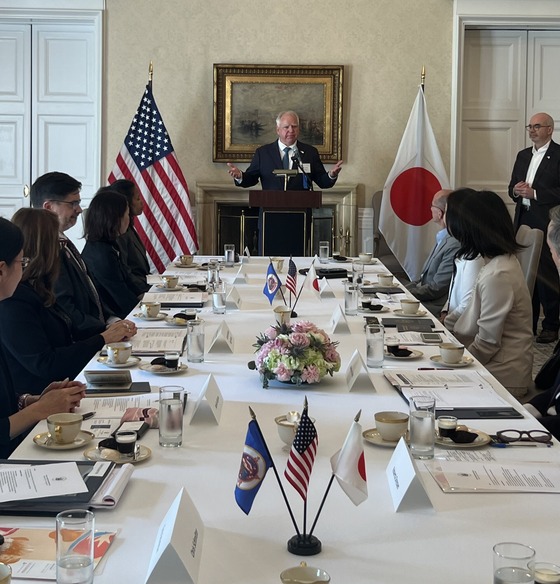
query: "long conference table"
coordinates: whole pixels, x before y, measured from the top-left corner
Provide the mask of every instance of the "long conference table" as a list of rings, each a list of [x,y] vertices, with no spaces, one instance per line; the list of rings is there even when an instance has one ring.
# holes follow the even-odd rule
[[[534,546],[539,560],[559,563],[556,513],[559,495],[520,493],[444,493],[421,463],[417,467],[430,503],[395,513],[385,472],[393,451],[364,442],[369,498],[356,508],[335,482],[314,533],[324,544],[321,554],[306,559],[289,553],[285,544],[295,533],[272,471],[265,479],[248,517],[239,509],[234,499],[234,490],[249,419],[248,405],[254,409],[278,470],[283,473],[288,454],[277,433],[275,418],[292,410],[301,411],[305,395],[318,432],[319,445],[308,493],[308,527],[315,514],[331,474],[330,457],[341,447],[356,412],[362,410],[361,424],[364,430],[374,427],[373,412],[385,410],[408,411],[408,406],[384,378],[382,369],[368,370],[375,389],[347,389],[344,372],[355,349],[366,355],[363,316],[347,316],[350,331],[334,335],[342,361],[341,371],[315,385],[297,387],[274,384],[263,390],[258,373],[247,368],[247,362],[253,359],[255,337],[275,321],[271,306],[262,292],[269,259],[253,258],[244,266],[248,283],[235,285],[242,299],[241,309],[229,309],[224,316],[213,315],[210,302],[199,313],[206,323],[206,347],[224,318],[234,337],[234,352],[207,352],[204,363],[189,363],[188,373],[173,377],[159,377],[133,368],[133,380],[151,382],[153,392],[160,385],[176,384],[184,386],[195,400],[211,372],[225,398],[220,424],[200,415],[185,427],[183,446],[175,450],[159,447],[157,430],[150,430],[141,441],[153,451],[152,458],[135,466],[134,473],[116,509],[96,512],[97,528],[119,531],[117,537],[95,573],[96,584],[145,582],[147,565],[161,521],[181,488],[186,489],[200,514],[205,528],[199,580],[200,584],[271,584],[280,582],[280,572],[303,561],[328,571],[334,584],[352,584],[410,582],[417,584],[452,581],[456,584],[491,581],[492,575],[492,546],[499,541],[515,541]],[[309,291],[304,289],[297,307],[298,319],[311,321],[328,331],[333,312],[343,301],[342,280],[328,280],[334,295],[320,301]],[[507,428],[529,430],[541,427],[477,361],[468,369],[482,372],[499,394],[525,415],[521,420],[466,420],[468,425],[488,433]],[[556,440],[553,447],[491,449],[500,460],[529,460],[558,465],[560,445]],[[42,421],[11,458],[67,460],[81,458],[81,451],[45,451],[34,445],[31,436],[47,428]],[[166,553],[148,581],[164,584],[189,581],[176,555]],[[405,362],[385,361],[385,368],[434,367],[429,357],[439,353],[438,346],[422,346],[423,359]],[[54,526],[54,519],[31,517],[6,517],[2,523],[18,526]],[[301,524],[303,506],[298,493],[283,481],[297,521]],[[375,281],[376,274],[388,272],[378,261],[365,267],[366,277]],[[222,278],[231,282],[237,271],[237,267],[222,270]],[[311,259],[296,259],[297,268],[307,267]],[[101,368],[95,357],[87,368]],[[187,270],[172,268],[168,271],[186,275]],[[138,326],[158,326],[137,319]],[[285,279],[287,261],[279,278]],[[79,411],[89,411],[85,402]]]

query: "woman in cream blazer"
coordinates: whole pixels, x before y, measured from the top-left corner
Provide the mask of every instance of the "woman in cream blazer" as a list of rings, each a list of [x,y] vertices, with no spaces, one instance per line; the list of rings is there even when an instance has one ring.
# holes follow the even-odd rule
[[[469,304],[451,328],[454,335],[516,398],[526,394],[531,383],[532,365],[532,311],[531,298],[519,263],[514,254],[519,249],[514,234],[512,222],[503,200],[495,193],[488,191],[473,191],[468,188],[453,192],[448,198],[446,219],[448,230],[461,244],[457,257],[471,260],[481,255],[484,264],[478,275]]]

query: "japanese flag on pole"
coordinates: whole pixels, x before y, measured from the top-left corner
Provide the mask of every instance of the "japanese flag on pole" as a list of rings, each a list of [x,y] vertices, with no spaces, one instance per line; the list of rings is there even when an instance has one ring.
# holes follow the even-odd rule
[[[449,181],[438,148],[428,115],[423,89],[420,87],[398,150],[395,161],[384,186],[379,222],[380,230],[392,252],[403,267],[412,282],[418,279],[425,261],[435,244],[435,235],[440,228],[432,222],[431,203],[434,194],[440,190],[449,188]]]

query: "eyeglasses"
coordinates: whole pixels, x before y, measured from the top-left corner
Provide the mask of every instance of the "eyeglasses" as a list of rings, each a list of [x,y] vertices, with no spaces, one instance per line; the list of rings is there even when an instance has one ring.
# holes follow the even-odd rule
[[[62,204],[71,205],[73,209],[76,209],[81,208],[81,200],[70,201],[56,200],[48,200],[48,202],[54,203],[58,203]]]
[[[496,438],[498,442],[507,443],[522,441],[526,441],[542,443],[550,443],[553,435],[549,432],[542,430],[537,430],[523,431],[511,429],[506,430],[498,431],[496,434]],[[522,436],[528,436],[525,438]]]
[[[30,258],[26,257],[22,257],[22,259],[20,260],[14,260],[16,261],[20,263],[21,263],[23,269],[27,268],[30,262]]]
[[[548,125],[544,125],[538,124],[530,125],[530,124],[525,126],[525,129],[529,131],[533,130],[538,131],[542,128],[547,128],[552,126]]]

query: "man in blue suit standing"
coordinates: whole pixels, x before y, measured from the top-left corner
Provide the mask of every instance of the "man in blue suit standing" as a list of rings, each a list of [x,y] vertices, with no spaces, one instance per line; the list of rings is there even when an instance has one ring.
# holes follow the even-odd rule
[[[284,176],[273,174],[274,170],[283,169],[295,169],[301,165],[305,174],[301,171],[295,176],[290,177],[287,184],[287,190],[309,190],[311,186],[307,180],[306,175],[322,189],[329,189],[335,184],[343,162],[339,160],[330,171],[326,171],[315,147],[298,141],[300,129],[298,114],[292,111],[286,111],[279,114],[276,120],[277,141],[257,148],[250,165],[245,172],[228,162],[228,172],[234,179],[236,185],[246,188],[256,185],[260,179],[262,188],[266,190],[284,190]]]

